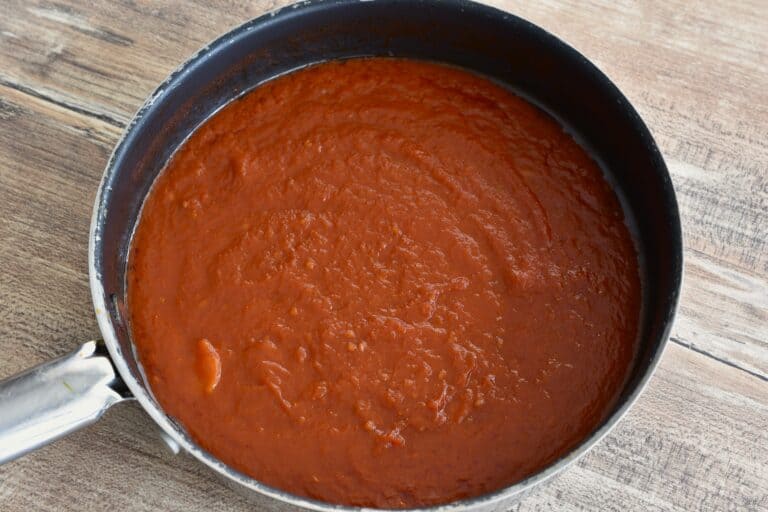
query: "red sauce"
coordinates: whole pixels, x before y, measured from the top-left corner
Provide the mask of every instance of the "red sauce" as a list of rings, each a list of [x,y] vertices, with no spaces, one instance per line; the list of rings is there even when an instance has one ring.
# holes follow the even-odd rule
[[[227,464],[271,486],[332,503],[386,507],[433,505],[496,490],[534,473],[568,451],[596,427],[616,399],[633,360],[641,296],[636,253],[619,204],[594,161],[550,116],[488,80],[456,69],[413,61],[370,59],[318,65],[269,82],[223,109],[196,131],[171,160],[147,200],[133,241],[128,279],[132,335],[152,389],[163,408],[182,423],[200,445]]]

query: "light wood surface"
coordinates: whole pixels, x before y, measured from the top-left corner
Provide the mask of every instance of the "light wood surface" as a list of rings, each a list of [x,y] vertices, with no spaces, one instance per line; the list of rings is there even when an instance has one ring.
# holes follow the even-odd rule
[[[571,43],[607,73],[631,100],[654,133],[671,170],[684,220],[686,269],[682,302],[670,343],[654,380],[629,416],[582,461],[522,501],[516,510],[768,510],[768,4],[765,0],[717,1],[497,0],[492,4],[527,18]],[[126,122],[156,85],[195,50],[221,33],[284,2],[232,2],[119,0],[115,2],[2,0],[0,20],[0,354],[0,378],[73,349],[79,342],[99,337],[91,306],[85,259],[92,202],[103,167]],[[0,511],[122,510],[249,510],[253,508],[188,457],[174,456],[158,441],[154,425],[137,404],[115,406],[98,424],[0,468]]]

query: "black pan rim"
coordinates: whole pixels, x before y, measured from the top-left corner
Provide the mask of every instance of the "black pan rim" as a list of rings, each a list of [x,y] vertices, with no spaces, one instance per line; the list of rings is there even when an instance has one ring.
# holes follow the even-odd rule
[[[188,73],[205,60],[215,58],[218,51],[252,31],[267,29],[273,22],[296,16],[310,16],[316,10],[335,9],[372,0],[308,0],[281,8],[246,22],[208,44],[182,64],[152,93],[127,126],[106,167],[96,196],[89,238],[89,274],[94,305],[98,322],[109,352],[120,374],[133,394],[158,425],[173,439],[199,460],[227,479],[255,492],[289,504],[315,510],[361,510],[361,508],[331,504],[297,496],[266,485],[248,476],[233,470],[202,450],[167,417],[128,368],[114,330],[102,281],[101,268],[103,247],[101,243],[113,180],[119,171],[122,155],[130,148],[134,134],[141,129],[143,121],[162,100],[164,94],[176,87]],[[669,262],[675,279],[668,294],[664,329],[651,356],[645,373],[623,402],[617,405],[594,431],[566,454],[538,472],[505,488],[483,495],[442,505],[413,510],[429,510],[472,509],[491,506],[503,500],[520,495],[536,485],[550,478],[575,462],[595,446],[621,420],[643,391],[657,366],[667,342],[679,301],[683,270],[683,253],[682,232],[678,207],[673,185],[662,156],[649,130],[634,108],[611,80],[579,52],[549,32],[513,14],[467,0],[382,0],[375,3],[388,3],[406,8],[415,4],[431,4],[462,12],[470,11],[488,17],[511,21],[539,34],[544,44],[553,45],[586,68],[611,94],[611,99],[619,102],[627,112],[637,132],[644,140],[663,179],[663,194],[657,206],[666,210],[671,235],[675,243],[673,260]]]

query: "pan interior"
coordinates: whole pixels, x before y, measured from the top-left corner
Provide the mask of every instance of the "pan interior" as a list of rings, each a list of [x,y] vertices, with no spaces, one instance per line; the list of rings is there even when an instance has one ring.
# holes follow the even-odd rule
[[[197,126],[228,102],[265,81],[295,69],[327,60],[367,56],[386,56],[427,60],[458,66],[504,84],[549,112],[570,130],[600,164],[622,201],[626,216],[631,221],[641,258],[643,302],[638,355],[616,408],[621,408],[641,385],[663,346],[677,299],[682,262],[679,223],[673,190],[663,160],[644,124],[615,86],[582,56],[546,32],[510,14],[469,2],[424,2],[405,0],[362,2],[345,1],[311,2],[283,9],[243,25],[209,45],[168,78],[140,110],[116,150],[105,173],[101,193],[97,200],[92,237],[92,278],[102,286],[94,291],[97,304],[104,303],[107,313],[105,338],[112,352],[121,356],[130,375],[125,380],[148,390],[131,343],[124,310],[126,261],[131,237],[143,202],[155,178],[173,153]]]

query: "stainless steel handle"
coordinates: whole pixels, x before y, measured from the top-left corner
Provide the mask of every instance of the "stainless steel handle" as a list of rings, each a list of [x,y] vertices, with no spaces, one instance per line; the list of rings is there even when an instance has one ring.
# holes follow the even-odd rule
[[[112,405],[126,398],[119,392],[122,382],[117,375],[109,358],[95,341],[91,341],[82,345],[77,351],[57,359],[47,362],[0,382],[0,464],[10,461],[76,430],[95,422]]]

